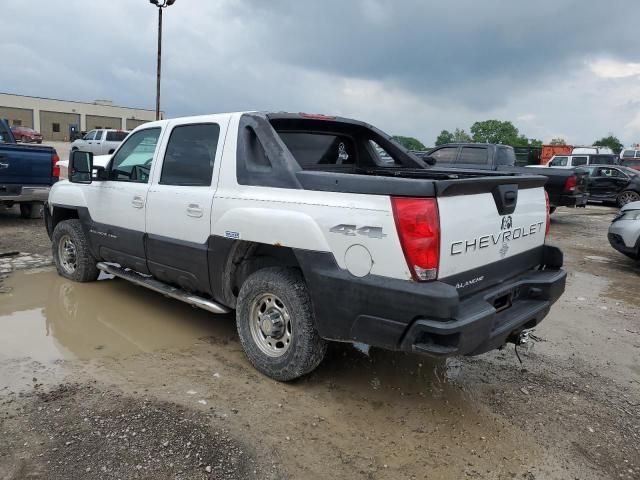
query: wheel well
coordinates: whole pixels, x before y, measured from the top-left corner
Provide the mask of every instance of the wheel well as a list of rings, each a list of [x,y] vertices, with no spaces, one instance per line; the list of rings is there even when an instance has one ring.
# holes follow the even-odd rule
[[[275,266],[300,268],[298,261],[292,248],[275,245],[270,245],[251,242],[238,241],[232,248],[228,257],[225,272],[225,295],[226,299],[231,305],[235,305],[238,294],[245,280],[253,273],[261,269]]]
[[[54,207],[51,219],[51,232],[55,229],[56,225],[62,221],[72,219],[78,219],[79,217],[77,210],[67,208],[59,207]]]

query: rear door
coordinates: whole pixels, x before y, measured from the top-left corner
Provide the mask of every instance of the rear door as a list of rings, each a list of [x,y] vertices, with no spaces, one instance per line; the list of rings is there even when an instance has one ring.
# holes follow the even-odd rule
[[[90,150],[95,155],[101,155],[105,154],[103,144],[104,146],[104,142],[106,131],[102,130],[96,130],[95,136],[93,141],[89,142],[92,146]]]
[[[156,170],[147,201],[147,225],[146,248],[148,268],[156,278],[193,292],[210,293],[210,286],[208,266],[208,243],[211,231],[211,216],[213,199],[217,186],[214,173],[222,155],[225,137],[228,126],[228,117],[211,116],[205,121],[193,122],[187,119],[177,120],[170,124],[164,137],[162,150],[162,162]]]
[[[615,167],[595,167],[593,175],[591,179],[591,195],[604,198],[611,198],[616,196],[628,184],[629,178],[623,173]]]

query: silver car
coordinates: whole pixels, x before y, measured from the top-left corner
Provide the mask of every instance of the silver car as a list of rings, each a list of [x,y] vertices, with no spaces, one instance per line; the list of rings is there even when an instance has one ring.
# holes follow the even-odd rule
[[[121,130],[107,129],[98,129],[89,131],[82,139],[75,140],[71,145],[71,151],[79,150],[93,153],[95,155],[105,155],[112,154],[127,136],[130,132]]]
[[[633,259],[640,260],[640,201],[626,204],[620,211],[620,212],[613,221],[609,229],[608,236],[609,241],[613,248]]]

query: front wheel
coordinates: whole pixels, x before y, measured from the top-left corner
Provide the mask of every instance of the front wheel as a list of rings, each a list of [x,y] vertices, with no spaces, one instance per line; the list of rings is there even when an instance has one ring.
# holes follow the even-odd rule
[[[88,244],[79,220],[75,219],[63,221],[57,224],[52,235],[52,253],[57,270],[60,275],[68,279],[78,282],[88,282],[97,280],[99,273],[96,264],[98,263],[89,250]]]
[[[327,342],[321,338],[317,331],[310,296],[302,275],[297,270],[290,268],[273,267],[260,270],[249,276],[242,286],[238,297],[236,315],[237,327],[242,346],[248,358],[257,370],[278,381],[290,381],[309,373],[320,364],[326,352]]]
[[[622,207],[628,203],[640,201],[640,194],[634,191],[628,190],[619,194],[617,198],[618,207]]]

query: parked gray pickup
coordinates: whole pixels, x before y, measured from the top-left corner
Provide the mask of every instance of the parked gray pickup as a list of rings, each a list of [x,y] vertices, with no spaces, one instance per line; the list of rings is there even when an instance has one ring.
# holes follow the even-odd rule
[[[574,207],[585,207],[587,202],[586,183],[586,175],[582,172],[570,169],[548,168],[533,169],[515,166],[516,159],[513,147],[504,145],[473,143],[460,143],[443,145],[426,152],[426,156],[435,161],[436,167],[478,170],[489,170],[499,172],[506,172],[529,175],[534,174],[548,177],[545,187],[549,200],[551,213],[559,206]]]
[[[58,156],[56,150],[51,146],[17,144],[9,126],[4,120],[0,119],[0,205],[11,207],[17,203],[20,207],[21,215],[25,218],[37,218],[41,216],[42,206],[47,199],[51,187],[59,178]]]

